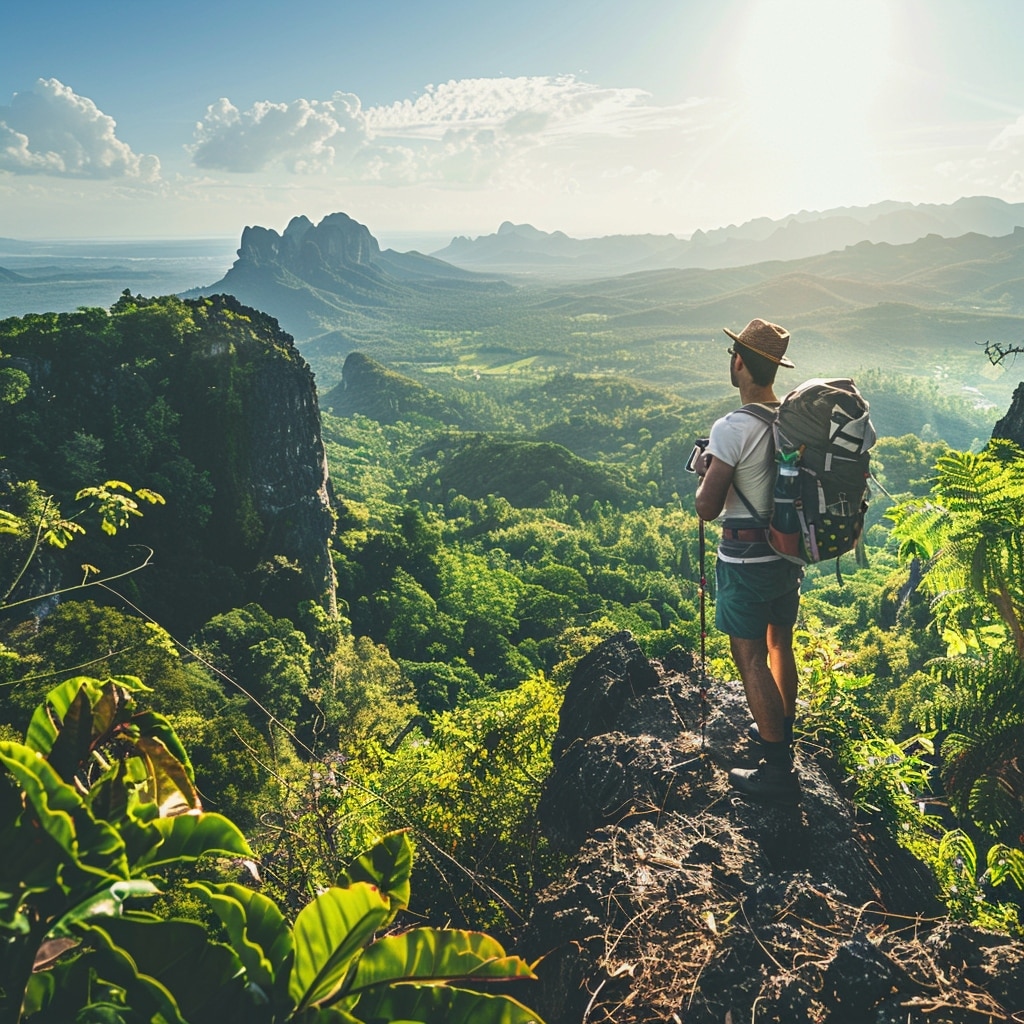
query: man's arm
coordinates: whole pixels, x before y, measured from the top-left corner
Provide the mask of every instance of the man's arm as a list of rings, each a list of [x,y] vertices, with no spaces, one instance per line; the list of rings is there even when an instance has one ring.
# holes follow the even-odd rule
[[[734,474],[734,467],[711,455],[705,455],[700,458],[696,468],[700,479],[695,498],[696,511],[700,518],[706,521],[714,520],[722,511]]]

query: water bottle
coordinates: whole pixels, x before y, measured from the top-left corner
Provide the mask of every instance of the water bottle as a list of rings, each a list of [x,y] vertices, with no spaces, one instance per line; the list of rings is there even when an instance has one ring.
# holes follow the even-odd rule
[[[774,504],[770,533],[772,544],[780,553],[796,556],[800,553],[801,528],[796,502],[800,495],[799,472],[799,450],[789,452],[777,451],[776,456],[777,470],[774,491]]]

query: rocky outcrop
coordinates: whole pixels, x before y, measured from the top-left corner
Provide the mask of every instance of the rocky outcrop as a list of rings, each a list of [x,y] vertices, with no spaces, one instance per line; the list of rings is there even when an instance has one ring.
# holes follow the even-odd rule
[[[20,403],[0,406],[0,429],[4,442],[0,503],[23,516],[22,481],[33,480],[90,525],[68,550],[46,550],[20,582],[22,600],[80,580],[84,562],[131,584],[131,601],[177,635],[188,636],[212,616],[255,600],[276,616],[296,617],[300,603],[312,600],[334,610],[334,576],[328,545],[334,523],[315,383],[310,367],[274,319],[225,295],[187,301],[133,297],[127,292],[109,314],[97,310],[55,316],[40,337],[14,332],[5,347],[32,384]],[[93,526],[74,498],[79,489],[108,479],[156,492],[166,499],[111,536]],[[15,579],[26,555],[12,547],[4,556],[15,560],[6,578]],[[146,548],[152,553],[143,572],[137,570]],[[84,597],[104,598],[96,587]]]
[[[252,575],[254,595],[270,611],[280,607],[280,614],[293,614],[297,602],[312,597],[334,614],[336,610],[335,579],[328,544],[334,528],[326,454],[321,433],[317,394],[311,371],[303,359],[295,362],[264,363],[257,368],[250,381],[248,400],[253,414],[247,417],[247,447],[249,478],[255,509],[263,527],[258,560]],[[296,576],[286,586],[278,569],[284,564],[297,567]]]
[[[343,213],[335,213],[326,217],[316,226],[305,216],[293,217],[282,235],[273,230],[257,226],[244,228],[238,253],[239,262],[257,265],[277,265],[302,277],[324,265],[337,269],[350,264],[369,264],[380,255],[379,245],[366,226],[357,222]]]
[[[333,612],[335,607],[334,574],[327,543],[334,529],[325,447],[321,435],[318,399],[313,374],[289,335],[281,331],[273,319],[224,295],[205,300],[211,327],[192,353],[190,379],[182,390],[183,429],[188,453],[209,472],[216,489],[210,541],[219,556],[246,581],[246,598],[256,600],[274,614],[294,617],[299,601],[314,599]]]
[[[1009,408],[1004,416],[995,424],[992,434],[993,439],[1008,439],[1024,449],[1024,383],[1020,383],[1016,388]]]
[[[716,683],[710,691],[702,747],[702,706],[691,657],[684,655],[673,663],[650,663],[628,633],[612,637],[581,662],[567,691],[554,748],[555,764],[539,809],[540,824],[570,867],[539,894],[518,951],[530,958],[542,956],[540,991],[528,1000],[549,1024],[660,1022],[870,1022],[874,1024],[1005,1019],[1024,1008],[1024,950],[1005,936],[945,923],[930,877],[916,861],[855,814],[808,743],[800,744],[803,801],[795,808],[750,803],[729,790],[724,768],[755,761],[744,736],[748,715],[739,683]]]

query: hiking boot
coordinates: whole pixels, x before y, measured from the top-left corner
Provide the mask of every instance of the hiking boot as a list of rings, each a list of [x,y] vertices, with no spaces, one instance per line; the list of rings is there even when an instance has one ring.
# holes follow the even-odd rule
[[[732,787],[745,795],[753,798],[776,802],[797,803],[801,797],[801,790],[798,773],[792,767],[769,764],[763,759],[755,769],[734,768],[729,773],[729,782]]]

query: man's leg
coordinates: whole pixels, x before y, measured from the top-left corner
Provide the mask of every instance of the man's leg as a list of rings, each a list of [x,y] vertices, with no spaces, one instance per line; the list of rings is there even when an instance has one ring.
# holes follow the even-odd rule
[[[750,797],[792,803],[800,801],[800,782],[792,762],[790,748],[785,736],[782,694],[768,665],[769,649],[767,640],[752,640],[731,637],[731,649],[742,679],[749,707],[757,725],[763,758],[755,769],[733,768],[729,773],[729,783],[733,788]]]
[[[798,683],[798,677],[793,648],[793,627],[769,624],[767,634],[767,653],[770,670],[781,697],[784,716],[790,718],[794,717]]]
[[[770,647],[765,639],[754,640],[736,637],[730,637],[731,650],[742,680],[749,707],[763,741],[767,743],[786,743],[784,725],[785,708],[782,693],[768,662]],[[795,660],[793,666],[793,701],[795,705]],[[790,656],[792,661],[792,651],[790,647]]]

